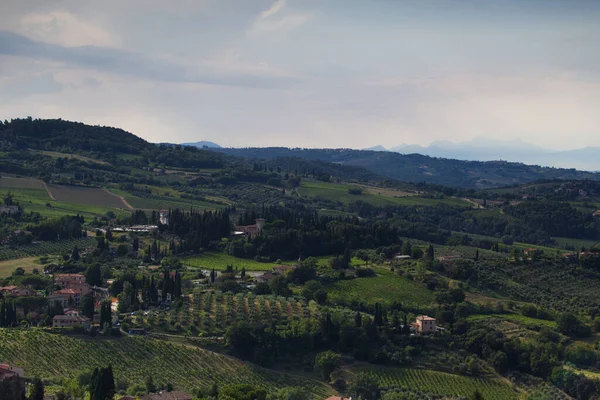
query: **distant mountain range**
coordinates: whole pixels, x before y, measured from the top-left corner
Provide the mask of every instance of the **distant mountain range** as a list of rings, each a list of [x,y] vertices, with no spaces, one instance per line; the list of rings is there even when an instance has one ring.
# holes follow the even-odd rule
[[[213,142],[209,141],[197,141],[199,142],[181,143],[181,145],[198,147],[199,148],[221,148],[221,146]]]
[[[513,141],[506,141],[479,138],[468,141],[455,143],[448,141],[435,141],[428,146],[412,145],[404,144],[387,149],[382,146],[376,146],[365,150],[397,152],[403,154],[417,154],[461,160],[478,161],[492,161],[501,160],[528,164],[564,168],[572,168],[590,171],[600,171],[600,147],[588,147],[574,150],[556,151],[543,148],[534,144],[519,140]]]

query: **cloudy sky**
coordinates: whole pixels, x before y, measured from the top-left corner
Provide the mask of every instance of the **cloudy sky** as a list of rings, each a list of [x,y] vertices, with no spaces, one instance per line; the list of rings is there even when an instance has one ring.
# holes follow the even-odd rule
[[[225,0],[112,0],[94,1],[68,0],[1,0],[0,5],[0,119],[26,116],[68,119],[121,127],[153,142],[211,140],[225,146],[369,147],[379,144],[390,147],[403,143],[427,144],[437,140],[465,141],[476,137],[526,140],[549,148],[566,149],[600,144],[600,0]]]

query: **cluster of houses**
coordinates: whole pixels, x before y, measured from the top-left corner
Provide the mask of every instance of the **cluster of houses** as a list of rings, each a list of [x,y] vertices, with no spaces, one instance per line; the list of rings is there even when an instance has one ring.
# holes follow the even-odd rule
[[[46,297],[48,304],[53,305],[57,303],[63,308],[64,314],[54,316],[52,321],[53,327],[62,328],[71,328],[75,326],[81,326],[86,329],[89,329],[91,323],[100,321],[94,321],[80,314],[79,310],[82,300],[85,295],[92,294],[95,299],[95,309],[99,304],[99,300],[107,296],[107,290],[99,287],[91,286],[85,281],[85,276],[81,274],[57,274],[54,276],[55,284],[59,289],[50,292]],[[7,286],[5,287],[0,287],[0,294],[3,297],[26,297],[41,296],[38,292],[28,287]],[[99,314],[94,316],[99,318]]]

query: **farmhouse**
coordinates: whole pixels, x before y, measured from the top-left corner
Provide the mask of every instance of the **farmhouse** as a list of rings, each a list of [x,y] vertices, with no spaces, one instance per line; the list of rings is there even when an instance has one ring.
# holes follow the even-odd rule
[[[538,255],[538,249],[536,248],[528,248],[523,250],[524,255],[530,257]]]
[[[266,283],[275,278],[276,276],[277,275],[272,272],[268,271],[264,273],[256,278],[256,281],[262,283]]]
[[[593,213],[593,217],[595,217],[600,218],[600,210],[597,210]]]
[[[297,266],[279,265],[274,267],[273,268],[273,272],[276,274],[284,275],[285,274],[292,271],[296,270]]]
[[[425,315],[417,316],[414,326],[418,334],[430,333],[434,333],[436,330],[436,319]]]
[[[83,284],[79,285],[73,285],[67,289],[63,289],[56,291],[52,292],[52,298],[61,297],[63,304],[68,304],[71,297],[72,298],[76,307],[79,307],[82,297],[87,294],[91,293],[90,285]]]
[[[163,391],[163,392],[147,394],[139,398],[142,400],[192,400],[192,396],[180,391],[175,391],[169,392]]]
[[[19,288],[15,286],[8,286],[6,287],[0,287],[0,293],[6,296],[21,297],[33,296],[37,294],[32,289],[26,288]]]
[[[169,211],[164,209],[159,211],[159,218],[160,224],[164,225],[168,225],[169,223]]]
[[[57,285],[63,288],[67,288],[74,284],[80,284],[85,283],[85,276],[81,274],[55,274],[54,278]]]
[[[5,206],[7,205],[3,206],[0,206],[0,214],[14,214],[19,212],[19,207],[15,205],[11,205]]]
[[[234,227],[235,234],[243,234],[250,237],[250,238],[254,238],[260,235],[265,223],[265,219],[256,219],[254,225],[242,226],[238,225]]]
[[[82,326],[85,330],[89,329],[90,325],[90,319],[86,317],[77,315],[58,315],[53,318],[53,327],[62,328],[71,328],[75,326]]]
[[[446,256],[438,257],[438,260],[443,264],[450,264],[455,261],[461,259],[461,256],[455,255],[453,256]]]

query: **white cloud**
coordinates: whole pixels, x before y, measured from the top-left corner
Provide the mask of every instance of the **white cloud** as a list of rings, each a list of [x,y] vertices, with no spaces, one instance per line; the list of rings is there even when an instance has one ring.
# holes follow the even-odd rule
[[[66,46],[88,46],[86,45],[109,47],[117,47],[119,44],[119,40],[115,35],[104,28],[97,22],[92,20],[86,20],[68,11],[62,10],[45,13],[31,13],[25,15],[21,18],[19,28],[16,30],[32,39],[54,44]]]
[[[250,31],[251,34],[257,35],[276,32],[280,34],[291,31],[300,27],[306,23],[311,18],[311,14],[291,11],[286,11],[287,0],[276,0],[270,8],[260,13],[260,15],[255,19]]]

